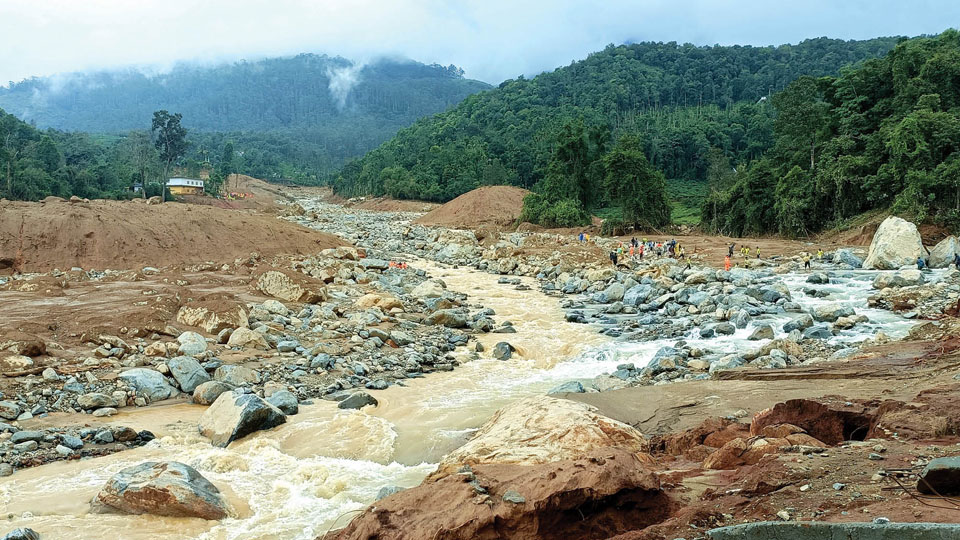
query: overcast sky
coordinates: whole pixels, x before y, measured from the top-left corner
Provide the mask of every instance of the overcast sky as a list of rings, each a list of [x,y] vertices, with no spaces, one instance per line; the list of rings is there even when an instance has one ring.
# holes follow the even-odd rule
[[[0,85],[35,75],[130,66],[165,70],[178,60],[213,62],[313,52],[364,60],[381,55],[400,55],[427,63],[456,64],[464,68],[468,77],[495,83],[521,74],[530,75],[578,60],[610,43],[647,40],[689,42],[697,44],[778,44],[821,36],[858,39],[887,35],[918,35],[960,26],[960,0],[797,0],[782,2],[775,0],[469,0],[463,1],[403,0],[0,0]]]

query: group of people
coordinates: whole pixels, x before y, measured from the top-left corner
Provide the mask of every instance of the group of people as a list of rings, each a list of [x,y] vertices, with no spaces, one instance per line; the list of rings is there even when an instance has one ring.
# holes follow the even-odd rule
[[[685,247],[679,244],[675,239],[665,242],[661,242],[649,241],[645,238],[639,240],[634,236],[626,245],[622,242],[619,243],[618,247],[610,252],[610,260],[615,266],[628,255],[630,259],[642,259],[645,253],[653,253],[658,257],[667,256],[682,259],[686,258],[685,251]],[[581,233],[581,239],[585,234]]]
[[[404,270],[408,269],[408,265],[406,262],[398,261],[394,261],[390,260],[388,265],[390,269],[391,268],[397,269]]]

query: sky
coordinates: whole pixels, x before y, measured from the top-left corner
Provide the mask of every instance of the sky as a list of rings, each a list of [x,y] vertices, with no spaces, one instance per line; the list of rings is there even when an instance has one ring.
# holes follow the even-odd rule
[[[723,44],[765,45],[797,42],[805,38],[824,36],[847,39],[861,39],[880,36],[932,34],[960,25],[960,0],[790,0],[631,0],[574,1],[570,0],[193,0],[0,0],[0,85],[30,77],[89,70],[135,67],[150,71],[164,71],[180,61],[211,63],[313,52],[337,55],[363,62],[381,56],[402,56],[426,63],[455,64],[465,69],[466,76],[495,84],[522,74],[529,76],[567,64],[611,43],[646,41],[676,41],[702,45]]]

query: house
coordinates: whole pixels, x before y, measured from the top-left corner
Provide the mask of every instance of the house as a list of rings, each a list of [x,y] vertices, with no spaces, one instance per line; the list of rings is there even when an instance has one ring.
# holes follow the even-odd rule
[[[172,195],[178,196],[181,195],[193,195],[202,194],[204,191],[204,181],[199,179],[179,178],[170,178],[166,185]]]

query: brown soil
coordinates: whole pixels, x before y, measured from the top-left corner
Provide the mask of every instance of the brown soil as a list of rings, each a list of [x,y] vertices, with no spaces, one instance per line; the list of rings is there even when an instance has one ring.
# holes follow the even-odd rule
[[[531,192],[524,189],[510,186],[486,186],[468,192],[437,208],[418,219],[413,223],[441,226],[452,228],[477,228],[494,226],[500,228],[512,226],[520,216],[523,206],[523,198]]]
[[[32,272],[79,267],[86,269],[125,269],[208,261],[229,262],[254,252],[267,256],[279,254],[307,254],[345,244],[340,239],[269,216],[251,212],[177,203],[149,205],[140,200],[126,202],[96,200],[76,203],[54,201],[42,203],[0,201],[0,259],[13,259],[12,270]]]

